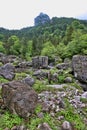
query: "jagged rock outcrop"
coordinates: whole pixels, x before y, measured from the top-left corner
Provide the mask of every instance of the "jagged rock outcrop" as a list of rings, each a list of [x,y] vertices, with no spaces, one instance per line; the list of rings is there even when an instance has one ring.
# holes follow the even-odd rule
[[[74,55],[76,56],[73,56],[72,61],[72,66],[75,78],[76,78],[81,82],[87,84],[87,56],[78,55]],[[87,87],[84,88],[87,90]]]
[[[15,76],[15,68],[12,64],[8,63],[4,65],[5,66],[0,67],[0,75],[4,77],[5,79],[9,80],[13,80]]]
[[[43,13],[40,13],[34,20],[34,22],[35,26],[40,25],[42,25],[48,22],[50,22],[50,19],[48,15]]]
[[[2,85],[2,97],[4,104],[12,113],[17,114],[22,117],[25,118],[30,116],[31,114],[32,113],[33,113],[37,103],[38,97],[37,93],[28,85],[23,83],[24,82],[15,81],[11,81],[13,82],[6,83]]]
[[[37,57],[33,57],[32,60],[32,67],[37,69],[42,68],[47,68],[48,64],[48,57],[46,56],[35,56]]]

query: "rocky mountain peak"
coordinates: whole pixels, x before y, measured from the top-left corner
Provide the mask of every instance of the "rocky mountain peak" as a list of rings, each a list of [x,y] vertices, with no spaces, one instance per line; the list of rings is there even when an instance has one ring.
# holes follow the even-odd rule
[[[50,21],[50,17],[48,15],[41,12],[34,20],[34,22],[35,26],[40,25],[42,25]]]

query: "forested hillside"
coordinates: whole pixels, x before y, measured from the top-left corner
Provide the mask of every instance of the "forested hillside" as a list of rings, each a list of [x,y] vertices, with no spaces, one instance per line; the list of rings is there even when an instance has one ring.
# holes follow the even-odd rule
[[[64,59],[65,58],[67,57],[70,58],[74,55],[77,54],[87,54],[87,21],[83,20],[80,20],[72,18],[68,18],[62,17],[63,18],[54,17],[53,18],[48,20],[48,22],[42,22],[45,24],[36,24],[36,25],[32,27],[28,27],[18,30],[10,30],[2,28],[0,28],[0,52],[2,52],[8,54],[18,55],[23,58],[26,58],[28,61],[32,56],[41,55],[45,55],[49,57],[51,59],[55,57],[56,56],[58,56]],[[43,16],[42,19],[43,21]]]

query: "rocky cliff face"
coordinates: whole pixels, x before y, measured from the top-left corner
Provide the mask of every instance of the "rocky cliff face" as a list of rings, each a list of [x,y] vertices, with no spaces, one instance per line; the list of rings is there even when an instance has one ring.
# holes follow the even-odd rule
[[[42,25],[48,22],[50,22],[50,19],[48,15],[43,13],[40,13],[34,20],[34,22],[35,26],[40,25]]]

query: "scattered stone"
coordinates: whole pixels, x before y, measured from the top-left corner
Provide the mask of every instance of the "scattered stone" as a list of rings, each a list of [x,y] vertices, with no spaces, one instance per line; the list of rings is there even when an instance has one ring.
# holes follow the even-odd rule
[[[23,78],[23,82],[31,86],[33,86],[33,85],[35,82],[34,78],[32,78],[29,74],[24,80]]]
[[[43,112],[41,112],[36,115],[40,118],[43,118],[44,116]]]
[[[17,130],[17,126],[14,126],[10,129],[13,130]]]
[[[3,55],[5,54],[1,55],[1,62],[4,64],[11,63],[16,62],[14,61],[18,58],[14,55]]]
[[[37,79],[41,80],[47,77],[48,73],[41,70],[38,70],[34,72],[33,76],[36,76]]]
[[[82,83],[78,81],[77,83],[80,87],[81,85],[81,88],[85,91],[87,91],[87,83]]]
[[[35,108],[37,104],[38,96],[36,92],[28,85],[23,83],[24,82],[15,81],[13,81],[2,85],[2,97],[4,104],[12,113],[17,114],[22,117],[25,118],[30,116],[31,114],[32,113],[33,113]]]
[[[28,69],[28,71],[32,71],[31,66],[32,68],[32,61],[28,62],[30,61],[21,61],[20,59],[19,64],[18,62],[15,66],[15,72],[26,72]]]
[[[63,99],[59,99],[59,105],[58,103],[59,107],[60,108],[64,108],[65,105],[63,101],[61,100]]]
[[[9,128],[5,128],[4,130],[11,130]]]
[[[67,85],[65,84],[59,84],[61,85],[57,84],[53,84],[55,85],[48,85],[46,86],[51,87],[57,89],[61,89],[65,86]]]
[[[46,123],[41,123],[43,124],[39,124],[38,127],[39,130],[52,130],[48,124]]]
[[[52,112],[49,114],[53,117],[55,117],[55,113],[53,112]]]
[[[0,99],[0,108],[3,104],[3,101],[4,100]]]
[[[60,120],[64,119],[64,116],[60,116],[59,115],[58,120]]]
[[[74,96],[75,100],[78,102],[80,102],[80,96]]]
[[[66,77],[64,80],[65,83],[72,83],[72,78],[70,77]]]
[[[56,84],[58,81],[58,73],[54,73],[53,76],[51,73],[51,81],[55,82]]]
[[[71,126],[70,122],[66,121],[64,121],[62,125],[62,130],[72,130],[72,126]]]
[[[24,61],[25,62],[20,62],[17,67],[22,68],[27,68],[32,67],[32,62],[28,62]]]
[[[43,102],[42,107],[42,111],[45,112],[49,112],[49,110],[50,108],[48,103],[47,102]]]
[[[87,92],[84,92],[81,96],[81,98],[86,98],[87,100]]]
[[[69,58],[65,58],[64,61],[64,63],[70,63],[71,61]]]
[[[12,130],[29,130],[23,125],[21,126],[15,126],[10,129]]]

